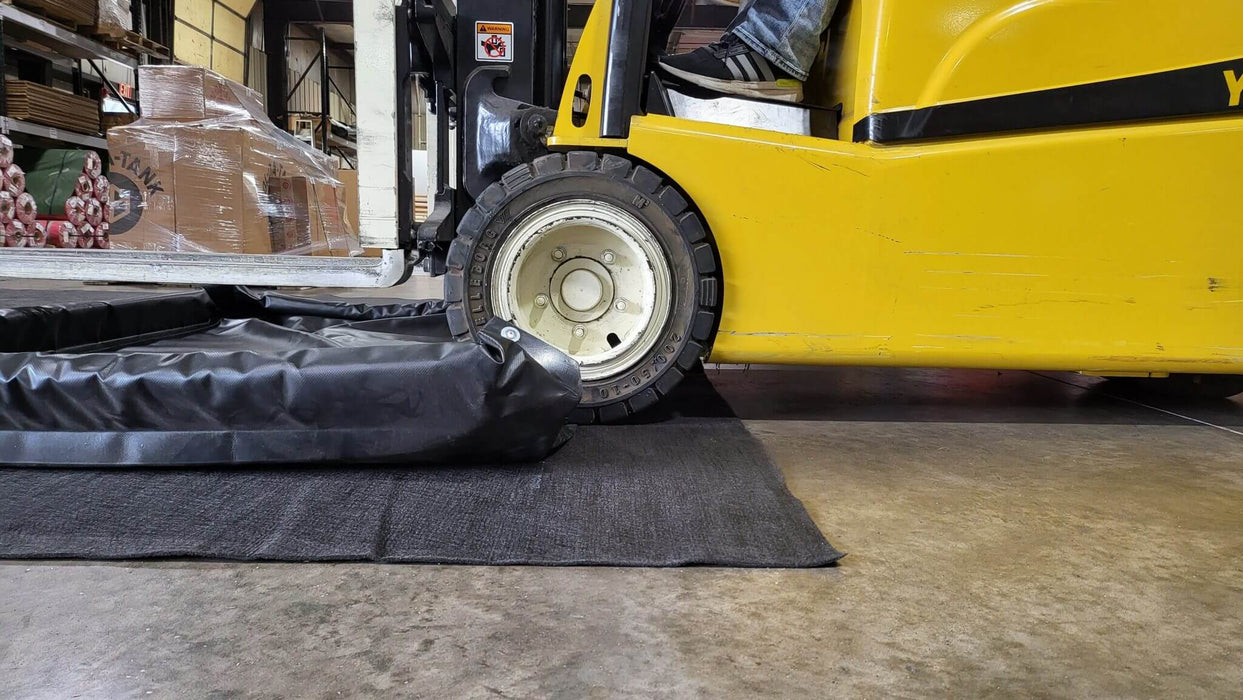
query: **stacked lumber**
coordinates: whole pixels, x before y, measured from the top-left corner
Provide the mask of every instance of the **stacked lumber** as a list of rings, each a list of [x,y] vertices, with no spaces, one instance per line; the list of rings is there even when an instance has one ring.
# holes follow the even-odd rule
[[[5,106],[7,116],[13,118],[84,134],[100,134],[101,124],[98,101],[82,97],[27,81],[17,80],[6,80],[7,102]]]
[[[95,0],[12,0],[12,4],[28,9],[52,19],[63,23],[74,29],[81,25],[92,26],[98,23],[98,8]]]

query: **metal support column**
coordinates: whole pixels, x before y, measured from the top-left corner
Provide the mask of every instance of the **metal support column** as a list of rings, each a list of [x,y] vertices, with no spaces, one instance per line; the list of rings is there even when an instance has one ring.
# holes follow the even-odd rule
[[[410,2],[403,2],[397,7],[394,28],[397,48],[394,70],[397,114],[395,143],[396,147],[397,183],[396,193],[398,202],[397,219],[399,243],[405,245],[416,239],[414,219],[414,188],[412,142],[413,138],[414,77],[413,73],[410,34],[412,20]]]
[[[269,120],[283,128],[289,127],[286,119],[288,87],[287,69],[288,57],[287,33],[289,25],[289,17],[286,11],[287,5],[283,3],[267,3],[264,7],[264,37],[267,67],[267,105]]]
[[[321,28],[321,52],[320,56],[321,70],[321,119],[322,149],[324,153],[330,153],[329,138],[332,130],[330,104],[330,77],[327,36],[325,31]]]

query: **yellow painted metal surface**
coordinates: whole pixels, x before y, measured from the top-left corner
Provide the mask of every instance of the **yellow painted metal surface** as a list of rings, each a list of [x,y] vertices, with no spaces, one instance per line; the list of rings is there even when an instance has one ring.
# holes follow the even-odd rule
[[[608,52],[608,33],[611,20],[611,0],[601,0],[594,8],[585,27],[569,71],[559,110],[559,116],[548,144],[553,147],[568,146],[599,148],[625,148],[625,140],[601,138],[601,107],[599,99],[604,82],[605,69]],[[574,104],[576,87],[584,76],[590,81],[591,91],[585,118],[576,125],[574,115]]]
[[[1236,0],[1035,0],[845,0],[852,4],[847,34],[859,43],[848,67],[852,94],[842,96],[848,112],[859,118],[872,113],[1101,81],[1234,59],[1243,54],[1239,28],[1243,23],[1243,2]]]
[[[1242,188],[1243,118],[1231,116],[978,137],[889,147],[813,138],[649,116],[635,118],[625,149],[675,180],[702,212],[721,251],[724,285],[723,317],[712,360],[728,363],[835,364],[1073,370],[1102,374],[1243,373],[1243,223],[1232,209]],[[1146,0],[853,0],[848,20],[837,28],[835,89],[848,115],[841,134],[849,136],[856,121],[874,112],[1091,82],[1236,58],[1242,53],[1243,2],[1206,0],[1176,4]],[[571,72],[553,143],[560,148],[601,148],[597,113],[581,129],[568,126],[573,84],[580,74],[602,79],[609,2],[598,2]],[[1223,81],[1222,104],[1231,96]]]
[[[704,214],[720,249],[725,285],[724,312],[713,359],[720,362],[848,364],[1164,372],[1243,372],[1243,226],[1231,210],[1243,183],[1236,161],[1243,148],[1243,119],[1229,118],[976,139],[888,148],[712,125],[662,117],[634,119],[629,152],[657,166],[683,187]]]

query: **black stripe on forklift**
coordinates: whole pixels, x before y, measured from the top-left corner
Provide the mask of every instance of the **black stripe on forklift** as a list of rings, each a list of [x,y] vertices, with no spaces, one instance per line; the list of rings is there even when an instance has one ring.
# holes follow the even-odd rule
[[[856,142],[890,143],[914,140],[1081,126],[1242,112],[1240,95],[1243,90],[1243,58],[1220,63],[1107,81],[936,106],[922,109],[872,114],[856,124],[853,135]]]

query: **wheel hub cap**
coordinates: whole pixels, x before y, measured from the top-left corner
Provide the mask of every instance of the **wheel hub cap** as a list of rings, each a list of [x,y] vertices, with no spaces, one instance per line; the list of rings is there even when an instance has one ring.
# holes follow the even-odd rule
[[[595,308],[600,304],[603,297],[603,284],[599,276],[591,272],[580,269],[567,274],[561,285],[561,297],[565,304],[575,311],[585,312]]]
[[[490,293],[494,314],[560,349],[579,361],[584,381],[607,380],[635,367],[658,344],[671,313],[672,279],[662,246],[648,228],[632,214],[610,204],[581,200],[555,203],[523,219],[498,250]]]
[[[577,258],[562,265],[554,274],[549,285],[554,307],[563,317],[578,322],[587,322],[596,321],[608,311],[614,297],[614,284],[611,274],[598,262],[588,258]]]

